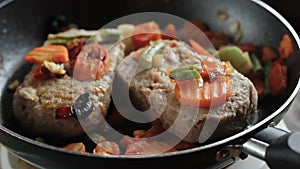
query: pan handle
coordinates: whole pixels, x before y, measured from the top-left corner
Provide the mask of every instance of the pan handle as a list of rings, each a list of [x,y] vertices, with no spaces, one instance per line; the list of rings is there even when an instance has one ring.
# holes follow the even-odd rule
[[[293,132],[289,133],[283,130],[273,127],[269,127],[257,133],[252,139],[243,144],[242,149],[243,152],[252,155],[265,161],[271,169],[275,169],[298,168],[300,165],[300,132]]]

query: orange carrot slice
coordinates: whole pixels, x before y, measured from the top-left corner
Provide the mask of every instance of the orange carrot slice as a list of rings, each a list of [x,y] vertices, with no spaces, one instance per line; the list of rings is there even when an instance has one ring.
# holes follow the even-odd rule
[[[205,82],[204,81],[202,85],[199,85],[200,81],[193,79],[194,80],[176,81],[175,92],[175,97],[182,103],[188,105],[194,106],[198,106],[204,108],[206,108],[216,106],[221,104],[228,100],[231,94],[231,87],[230,78],[225,76],[221,77],[218,78],[218,79],[211,82]]]
[[[193,49],[198,53],[205,56],[213,56],[207,51],[205,50],[207,49],[205,49],[198,43],[192,39],[189,39],[189,41]]]
[[[67,62],[69,61],[68,52],[67,48],[65,46],[61,45],[47,45],[49,46],[44,46],[35,48],[31,51],[25,56],[25,61],[33,63],[42,63],[46,60],[47,61],[58,63],[62,63]]]

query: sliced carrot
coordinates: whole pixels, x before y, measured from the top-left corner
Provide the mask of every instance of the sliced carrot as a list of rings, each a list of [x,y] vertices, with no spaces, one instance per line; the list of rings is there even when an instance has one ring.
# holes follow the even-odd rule
[[[184,104],[193,106],[197,106],[205,108],[216,106],[221,104],[228,100],[231,94],[231,85],[229,77],[227,77],[223,76],[218,79],[211,82],[203,82],[203,85],[199,84],[200,83],[198,80],[192,79],[194,80],[176,81],[175,92],[175,96],[180,102]]]
[[[289,35],[285,34],[282,39],[280,43],[280,45],[278,50],[279,52],[282,56],[282,57],[286,59],[287,58],[292,54],[294,53],[294,48],[292,39]]]
[[[281,94],[286,90],[287,86],[287,67],[279,60],[274,62],[273,62],[271,70],[269,76],[269,80],[270,84],[271,92],[273,95],[277,95]]]
[[[189,41],[193,49],[198,53],[205,56],[213,56],[207,51],[205,50],[207,49],[205,49],[198,43],[192,39],[189,39]]]
[[[263,45],[262,52],[262,56],[261,60],[264,62],[272,61],[276,59],[278,57],[277,54],[273,48],[267,45],[265,45],[264,47]]]
[[[168,39],[170,40],[179,38],[177,36],[176,29],[174,25],[175,24],[168,24],[164,30],[162,34],[162,39]]]
[[[71,143],[61,148],[68,150],[79,152],[86,152],[86,149],[84,144],[82,143]]]
[[[35,48],[31,51],[25,56],[25,61],[33,63],[43,63],[45,60],[57,63],[62,63],[67,62],[69,61],[68,52],[67,48],[65,46],[61,45],[47,45],[49,46],[44,46]]]
[[[96,147],[94,148],[93,152],[94,154],[107,155],[118,155],[120,154],[120,150],[118,144],[112,141],[105,141],[98,143]]]

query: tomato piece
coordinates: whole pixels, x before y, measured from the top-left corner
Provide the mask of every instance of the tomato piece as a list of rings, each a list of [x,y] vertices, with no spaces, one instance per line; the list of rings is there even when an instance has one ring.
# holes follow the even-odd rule
[[[77,57],[74,67],[73,73],[73,77],[78,80],[81,81],[88,81],[97,80],[99,79],[107,72],[109,64],[109,59],[107,59],[105,49],[100,45],[93,43],[91,43],[84,46],[81,51]]]
[[[271,70],[269,76],[269,80],[270,84],[271,92],[273,95],[277,95],[281,94],[286,90],[287,86],[287,68],[280,60],[278,61],[273,62]]]
[[[73,151],[78,152],[86,152],[86,149],[84,144],[82,143],[71,143],[63,147],[62,148],[64,149]]]
[[[99,143],[98,143],[96,147],[94,148],[93,152],[94,154],[107,155],[118,155],[120,154],[120,150],[118,144],[114,142],[110,141],[104,141]]]
[[[282,56],[282,57],[286,59],[287,58],[292,54],[294,53],[294,48],[292,39],[289,35],[285,34],[282,39],[280,43],[280,45],[278,50],[279,52]]]
[[[33,63],[43,63],[45,60],[48,61],[56,63],[64,63],[69,61],[68,52],[67,48],[65,46],[61,45],[47,45],[49,46],[44,46],[35,48],[31,51],[25,56],[25,61]]]
[[[132,41],[135,47],[136,48],[140,48],[149,45],[150,41],[155,41],[159,39],[161,39],[161,32],[159,26],[156,22],[152,21],[144,23],[135,26],[135,30],[133,32]]]
[[[219,105],[223,103],[228,100],[231,94],[231,87],[230,78],[228,77],[223,76],[211,82],[203,82],[203,86],[199,84],[199,80],[193,79],[194,80],[176,81],[175,92],[175,97],[182,103],[188,105],[194,106],[198,106],[204,108],[206,108]]]
[[[151,155],[164,153],[173,152],[177,151],[177,150],[166,143],[159,141],[138,141],[136,142],[131,143],[133,144],[128,145],[126,151],[125,150],[125,155],[130,155],[128,156],[137,155]],[[162,152],[162,150],[167,150],[166,152]]]

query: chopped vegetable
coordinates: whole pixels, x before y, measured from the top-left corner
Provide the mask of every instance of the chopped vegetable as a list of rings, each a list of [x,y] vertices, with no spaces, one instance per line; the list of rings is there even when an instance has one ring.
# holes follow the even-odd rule
[[[76,62],[74,66],[73,76],[76,80],[83,81],[88,81],[97,80],[99,79],[107,72],[109,64],[110,63],[106,56],[106,52],[104,48],[101,45],[93,43],[89,43],[83,47],[81,51],[77,57]]]
[[[287,34],[285,34],[282,39],[280,43],[280,45],[278,49],[278,50],[282,57],[286,59],[287,58],[292,54],[294,53],[294,48],[292,38]]]
[[[57,64],[53,62],[45,61],[43,62],[45,63],[43,63],[45,67],[46,69],[47,67],[47,71],[48,69],[50,73],[56,75],[63,75],[67,72],[64,70],[64,65],[62,64]]]
[[[189,39],[189,41],[192,47],[195,51],[201,55],[208,56],[213,56],[207,51],[205,50],[207,49],[205,49],[198,43],[192,39]]]
[[[118,144],[112,141],[105,141],[98,143],[96,147],[94,148],[93,152],[94,154],[105,155],[118,155],[120,154],[120,150]]]
[[[231,94],[231,85],[229,77],[224,76],[212,82],[203,82],[203,85],[198,79],[194,80],[176,81],[175,91],[175,95],[178,100],[182,103],[187,105],[196,106],[202,107],[205,108],[216,106],[221,104],[228,100]]]
[[[136,48],[140,48],[146,46],[150,44],[150,41],[155,41],[159,39],[161,39],[161,32],[159,26],[156,22],[152,21],[150,22],[148,22],[140,24],[135,26],[135,29],[133,33],[132,40],[135,47]]]
[[[217,32],[219,31],[214,32],[210,31],[205,31],[207,32],[204,32],[207,37],[211,42],[216,49],[219,49],[220,47],[230,43],[231,42],[229,37],[222,32]]]
[[[61,148],[63,148],[64,149],[73,151],[78,152],[86,152],[86,149],[84,144],[80,142],[81,143],[71,143]]]
[[[45,80],[51,78],[43,72],[45,72],[45,70],[43,70],[44,68],[43,69],[44,65],[42,64],[38,64],[40,65],[36,65],[38,66],[33,70],[32,75],[35,79],[41,80]]]
[[[179,80],[184,80],[197,79],[201,78],[201,77],[198,71],[195,67],[196,66],[191,65],[190,66],[186,66],[180,67],[170,72],[170,76],[172,79]]]
[[[119,40],[121,36],[121,31],[117,29],[112,29],[106,28],[108,29],[101,29],[100,31],[100,35],[102,39],[103,42],[114,42]]]
[[[97,38],[96,36],[98,32],[95,30],[89,31],[82,29],[70,28],[72,29],[67,30],[67,31],[55,34],[48,34],[48,38],[47,39],[51,44],[60,45],[66,45],[72,41],[76,39],[82,39],[80,38],[86,39],[90,39],[91,37],[94,41],[95,39],[93,38]]]
[[[132,36],[135,29],[135,26],[131,24],[122,24],[118,26],[117,29],[121,31],[122,37],[124,39],[121,41],[125,44],[126,48],[125,54],[126,53],[130,53],[133,49],[134,51],[134,47],[131,36]]]
[[[140,57],[139,62],[140,66],[145,69],[148,69],[152,67],[152,60],[154,56],[155,55],[157,54],[164,48],[165,44],[161,41],[157,41],[155,42],[151,42],[150,46],[148,46],[148,48],[144,51]]]
[[[275,51],[271,46],[268,45],[264,45],[266,46],[263,46],[262,51],[262,56],[261,60],[266,63],[266,62],[271,61],[273,61],[278,57],[276,52]]]
[[[265,71],[264,76],[265,74],[264,78],[265,76],[264,80],[265,86],[264,91],[264,95],[267,95],[271,93],[270,84],[270,82],[269,77],[272,66],[272,65],[271,61],[269,61],[265,64],[264,69],[265,69],[264,73]]]
[[[56,63],[64,63],[69,61],[68,52],[67,48],[65,46],[59,45],[47,45],[49,46],[44,46],[35,48],[31,51],[25,56],[25,61],[33,63],[43,63],[44,61],[48,61]]]
[[[151,155],[164,153],[177,151],[178,150],[174,148],[166,143],[159,141],[136,141],[138,142],[133,142],[133,143],[128,145],[126,151],[125,150],[125,155],[130,155],[128,156],[137,155]],[[162,152],[162,150],[166,150],[166,152]]]
[[[278,95],[283,93],[287,87],[287,67],[282,63],[283,62],[279,60],[272,63],[272,67],[269,76],[271,91],[272,94],[274,95]]]
[[[218,11],[218,14],[217,15],[219,20],[223,21],[226,20],[229,16],[229,14],[225,11]]]
[[[19,80],[14,80],[13,82],[9,84],[8,89],[11,90],[15,90],[20,84]]]
[[[201,76],[204,80],[208,80],[209,81],[213,80],[219,76],[230,75],[234,70],[230,63],[222,62],[222,63],[212,59],[212,58],[207,57],[201,60],[202,64],[202,68],[199,72]]]
[[[57,39],[67,39],[72,40],[78,38],[89,38],[95,35],[96,35],[97,31],[89,31],[82,29],[76,29],[72,28],[74,29],[69,29],[68,31],[60,32],[62,33],[52,34],[48,34],[48,40]]]
[[[167,39],[171,40],[174,39],[178,39],[177,32],[176,34],[176,29],[174,25],[175,24],[168,24],[164,30],[161,36],[162,36],[162,39]]]
[[[81,50],[85,43],[85,39],[83,38],[79,38],[81,39],[75,39],[68,43],[67,43],[66,47],[67,47],[69,55],[69,59],[72,60],[76,60],[77,56]]]
[[[92,101],[91,97],[89,93],[84,93],[77,97],[73,105],[72,106],[72,112],[75,117],[79,119],[83,119],[87,117],[93,112],[94,106],[93,102]]]
[[[253,64],[253,68],[252,73],[253,71],[254,76],[258,77],[262,77],[264,73],[264,71],[261,63],[259,59],[256,54],[252,53],[250,55],[251,60]]]
[[[257,52],[257,48],[256,47],[253,43],[254,42],[246,42],[248,43],[241,44],[237,44],[237,48],[238,47],[244,52],[254,53]]]
[[[25,87],[23,88],[22,88],[18,91],[20,96],[24,98],[25,99],[33,101],[37,101],[39,98],[37,95],[37,90],[35,88],[31,87]]]
[[[248,52],[241,52],[243,51],[239,48],[235,46],[227,46],[225,47],[221,47],[223,48],[219,49],[218,54],[221,60],[224,61],[230,61],[233,67],[243,74],[245,74],[251,71],[253,67],[253,65],[252,63],[249,55]]]

